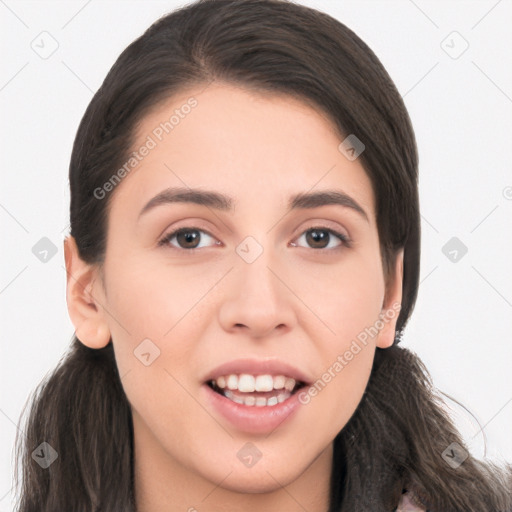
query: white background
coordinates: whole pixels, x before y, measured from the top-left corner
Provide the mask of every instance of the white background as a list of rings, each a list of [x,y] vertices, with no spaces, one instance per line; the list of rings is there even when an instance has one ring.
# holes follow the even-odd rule
[[[479,420],[483,431],[466,412],[452,404],[454,417],[475,456],[512,461],[512,383],[510,365],[512,361],[512,245],[511,241],[512,195],[512,130],[511,1],[366,1],[310,0],[298,2],[326,11],[355,31],[377,54],[395,82],[409,110],[417,138],[420,157],[420,200],[422,216],[422,247],[421,280],[417,305],[401,343],[422,357],[437,387],[463,403]],[[12,510],[13,443],[21,411],[30,393],[64,353],[74,333],[65,302],[65,275],[62,242],[68,228],[68,167],[74,135],[86,107],[120,52],[157,18],[185,2],[165,1],[99,1],[61,2],[0,0],[2,56],[0,75],[1,153],[0,223],[2,231],[0,278],[1,338],[0,455],[0,512]],[[30,46],[44,30],[58,42],[58,49],[48,59],[42,59]],[[469,248],[467,254],[454,263],[443,254],[442,247],[455,235]],[[35,257],[31,248],[43,237],[49,238],[59,250],[46,264]],[[465,43],[451,32],[456,31],[470,44],[465,52],[456,57]]]

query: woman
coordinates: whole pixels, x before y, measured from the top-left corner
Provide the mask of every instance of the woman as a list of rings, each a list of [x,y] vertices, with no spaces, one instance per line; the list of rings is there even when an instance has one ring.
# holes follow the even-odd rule
[[[352,31],[326,14],[282,0],[217,0],[195,2],[160,19],[121,54],[87,109],[76,136],[70,167],[71,233],[65,242],[68,309],[76,330],[71,350],[34,398],[25,432],[30,442],[19,446],[23,475],[18,511],[48,511],[307,510],[311,512],[416,510],[445,511],[512,511],[511,472],[472,458],[437,397],[426,369],[414,353],[397,345],[414,306],[418,288],[420,230],[415,137],[403,101],[377,57]]]

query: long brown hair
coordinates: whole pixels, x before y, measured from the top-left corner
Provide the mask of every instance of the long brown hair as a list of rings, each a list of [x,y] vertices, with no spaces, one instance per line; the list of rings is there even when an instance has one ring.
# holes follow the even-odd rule
[[[412,489],[431,511],[511,511],[512,466],[505,469],[469,456],[455,469],[441,455],[453,442],[464,448],[464,441],[441,406],[441,397],[436,393],[426,368],[414,353],[397,345],[416,301],[419,273],[420,237],[417,148],[411,122],[399,92],[373,51],[346,26],[324,13],[284,0],[199,0],[162,17],[122,52],[87,108],[75,138],[69,172],[71,194],[70,215],[71,235],[75,238],[81,258],[88,263],[101,265],[105,254],[108,207],[116,188],[100,201],[95,194],[123,164],[132,149],[137,123],[159,102],[188,87],[222,80],[255,90],[290,95],[313,106],[328,118],[344,137],[354,133],[366,146],[359,158],[371,180],[376,202],[377,223],[385,274],[389,277],[398,250],[404,248],[403,298],[394,346],[385,350],[377,348],[369,384],[355,413],[335,438],[329,512],[394,511],[403,489]],[[133,472],[133,429],[131,412],[116,364],[112,343],[96,351],[85,346],[74,336],[69,350],[52,373],[39,386],[31,398],[24,434],[16,438],[18,460],[21,464],[18,512],[135,512]],[[44,441],[59,455],[46,469],[37,464],[31,454]]]

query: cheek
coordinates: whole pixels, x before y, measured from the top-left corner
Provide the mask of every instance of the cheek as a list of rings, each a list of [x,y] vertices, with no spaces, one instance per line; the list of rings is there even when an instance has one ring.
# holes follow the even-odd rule
[[[116,359],[121,375],[131,372],[144,382],[145,377],[137,373],[148,369],[144,363],[159,367],[168,357],[169,350],[172,346],[172,368],[186,367],[185,363],[190,356],[191,346],[189,340],[195,336],[196,324],[189,320],[194,317],[194,306],[205,292],[207,282],[197,283],[189,280],[185,283],[177,270],[159,268],[133,257],[121,260],[112,258],[110,263],[106,261],[106,268],[108,297],[106,307],[108,314],[108,319],[116,354]]]
[[[150,265],[134,257],[107,268],[109,292],[107,306],[111,313],[109,322],[111,328],[117,366],[122,379],[122,385],[139,425],[138,433],[142,436],[156,436],[163,440],[167,439],[172,450],[179,452],[179,445],[193,446],[195,441],[189,424],[200,425],[205,421],[204,412],[190,396],[187,391],[196,392],[196,372],[190,367],[197,347],[193,341],[198,339],[203,328],[195,319],[202,315],[204,323],[208,315],[200,298],[212,287],[215,277],[193,276],[191,272],[180,272],[180,268]],[[179,444],[169,440],[169,424]],[[148,439],[141,443],[150,446]]]
[[[320,418],[325,430],[324,434],[325,438],[333,439],[346,425],[356,410],[362,398],[370,377],[375,349],[373,344],[355,343],[340,343],[337,348],[331,348],[324,351],[325,361],[324,372],[318,376],[310,387],[301,392],[300,399],[305,408],[311,408],[313,417]]]
[[[307,286],[303,286],[304,302],[314,305],[313,310],[318,313],[319,318],[308,322],[307,328],[315,342],[322,361],[323,373],[318,376],[313,386],[304,397],[304,402],[315,402],[318,409],[339,431],[347,423],[359,404],[370,377],[375,350],[376,325],[381,310],[384,290],[384,283],[379,261],[371,257],[367,260],[354,258],[337,269],[333,267],[315,271],[315,279],[310,279]],[[314,334],[314,323],[322,329],[323,335]]]
[[[107,269],[109,294],[108,303],[117,322],[111,322],[123,337],[129,332],[134,342],[146,337],[159,339],[171,337],[175,327],[179,322],[191,323],[191,319],[197,316],[197,310],[205,296],[222,274],[212,270],[200,271],[192,265],[186,266],[152,261],[142,256],[127,258],[115,265],[111,263]],[[125,327],[124,332],[117,323]]]
[[[315,321],[326,337],[330,339],[329,345],[342,349],[348,341],[375,323],[381,310],[384,296],[384,280],[378,258],[373,255],[356,254],[350,255],[338,265],[312,265],[308,268],[302,269],[300,273],[293,278],[295,284],[294,291],[314,315],[308,314],[307,317]],[[313,328],[309,324],[308,331]]]
[[[341,366],[335,368],[339,370],[339,374],[332,370],[336,375],[331,382],[332,386],[332,391],[331,406],[338,414],[339,425],[343,428],[352,416],[359,404],[361,400],[369,379],[371,371],[375,349],[373,345],[360,345],[361,351],[353,355],[349,361],[347,358],[347,352],[342,353],[344,354],[339,362]]]

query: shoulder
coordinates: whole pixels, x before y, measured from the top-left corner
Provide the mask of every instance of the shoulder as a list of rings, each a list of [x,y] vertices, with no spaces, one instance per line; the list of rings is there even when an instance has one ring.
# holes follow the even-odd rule
[[[395,512],[427,512],[426,508],[422,505],[415,493],[412,491],[405,491],[402,495],[399,502]]]

